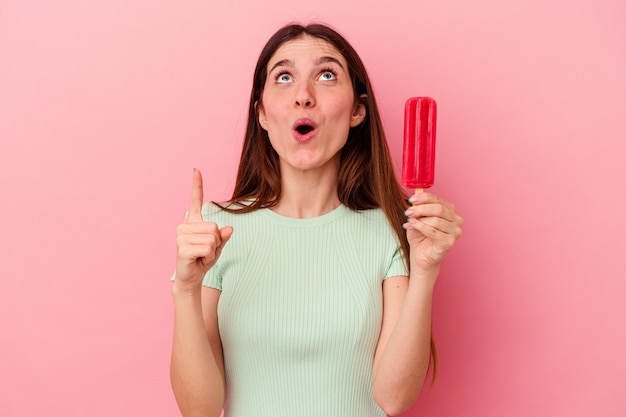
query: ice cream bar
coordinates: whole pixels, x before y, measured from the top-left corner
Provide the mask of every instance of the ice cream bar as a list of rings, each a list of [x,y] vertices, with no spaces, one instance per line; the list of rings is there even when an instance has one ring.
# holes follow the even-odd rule
[[[431,97],[414,97],[408,99],[405,104],[403,160],[402,169],[402,185],[407,188],[430,188],[434,183],[435,153],[436,127],[436,103]]]

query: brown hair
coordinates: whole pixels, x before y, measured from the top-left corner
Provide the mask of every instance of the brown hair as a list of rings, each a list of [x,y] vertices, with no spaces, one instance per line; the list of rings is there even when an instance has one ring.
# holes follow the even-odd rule
[[[342,204],[353,210],[382,209],[399,240],[405,255],[405,264],[409,267],[408,255],[410,251],[405,231],[402,226],[406,219],[404,213],[408,205],[407,199],[395,176],[393,165],[372,87],[364,65],[354,48],[335,30],[325,25],[317,23],[308,25],[290,24],[279,29],[267,42],[260,55],[254,72],[246,132],[235,185],[231,200],[221,207],[230,212],[242,213],[275,206],[281,197],[281,178],[279,158],[270,143],[267,133],[257,121],[256,102],[260,105],[267,75],[267,64],[278,48],[286,42],[307,35],[324,40],[335,47],[346,60],[356,100],[360,100],[366,106],[366,116],[363,122],[350,129],[346,145],[342,148],[338,176],[338,197]],[[434,381],[437,368],[437,355],[434,343],[431,337],[431,361]]]

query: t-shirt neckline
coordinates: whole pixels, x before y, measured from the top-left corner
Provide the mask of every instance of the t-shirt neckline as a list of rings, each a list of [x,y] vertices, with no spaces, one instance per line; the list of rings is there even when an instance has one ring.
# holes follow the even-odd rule
[[[339,206],[331,211],[320,216],[309,218],[300,218],[288,217],[277,213],[268,208],[258,210],[272,220],[282,224],[290,226],[303,227],[319,226],[325,224],[327,224],[343,217],[348,213],[349,209],[341,203]]]

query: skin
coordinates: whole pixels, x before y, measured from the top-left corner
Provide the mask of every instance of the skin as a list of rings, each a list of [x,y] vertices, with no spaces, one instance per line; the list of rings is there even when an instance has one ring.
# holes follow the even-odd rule
[[[279,155],[284,196],[274,209],[277,213],[290,217],[316,217],[332,210],[340,205],[336,190],[340,151],[346,143],[350,127],[356,126],[364,120],[366,113],[364,105],[355,99],[347,64],[342,55],[328,43],[313,37],[306,36],[283,44],[268,62],[268,74],[261,101],[257,106],[259,123],[267,132],[273,147]],[[310,140],[305,143],[295,140],[294,122],[307,118],[315,127]]]
[[[200,171],[194,169],[191,201],[187,218],[177,229],[176,279],[172,287],[172,294],[174,305],[174,333],[170,372],[172,387],[178,404],[183,416],[187,417],[204,416],[219,416],[224,403],[225,387],[223,359],[217,321],[217,304],[220,292],[215,289],[202,289],[202,277],[216,262],[233,231],[232,227],[226,226],[219,229],[215,223],[203,221],[201,211],[203,200],[202,177]]]
[[[440,269],[441,262],[460,236],[463,220],[455,211],[454,206],[436,195],[430,193],[418,192],[410,198],[412,205],[406,212],[408,220],[404,225],[410,245],[410,277],[393,277],[386,280],[383,285],[383,324],[374,362],[373,391],[375,400],[388,415],[401,414],[412,406],[420,392],[427,372],[430,358],[431,316],[433,291]]]
[[[305,36],[285,43],[276,52],[268,64],[268,76],[261,103],[257,103],[258,118],[280,158],[283,192],[280,202],[272,209],[282,215],[299,218],[315,217],[329,212],[340,205],[337,193],[337,176],[340,151],[346,141],[349,128],[362,122],[365,117],[365,108],[354,96],[345,60],[330,44],[315,38]],[[375,355],[372,381],[375,400],[388,415],[396,415],[406,411],[414,402],[421,389],[429,365],[432,294],[442,260],[461,234],[462,218],[456,214],[453,205],[431,193],[415,193],[406,214],[409,221],[404,225],[411,248],[410,257],[411,275],[387,278],[383,285],[383,322]],[[217,320],[217,307],[221,291],[202,286],[202,279],[207,270],[213,266],[233,233],[231,226],[219,228],[215,223],[203,221],[201,214],[203,199],[202,175],[194,169],[191,201],[187,220],[177,228],[176,279],[172,288],[175,313],[171,371],[172,386],[183,416],[219,416],[224,402],[224,366]],[[297,140],[293,122],[303,118],[312,121],[316,129],[304,142]]]

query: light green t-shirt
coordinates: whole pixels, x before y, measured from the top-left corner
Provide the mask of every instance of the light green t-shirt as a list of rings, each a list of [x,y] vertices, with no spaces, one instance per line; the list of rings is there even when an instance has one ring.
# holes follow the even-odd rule
[[[382,210],[378,209],[355,212],[342,205],[330,213],[311,219],[286,218],[266,208],[245,214],[226,213],[213,204],[204,204],[203,218],[221,226],[232,225],[234,232],[217,263],[206,275],[203,284],[223,291],[218,304],[219,329],[223,346],[227,394],[224,417],[381,417],[386,415],[373,399],[371,382],[374,355],[382,323],[382,281],[389,277],[407,275],[401,247]]]

